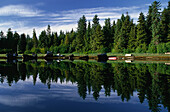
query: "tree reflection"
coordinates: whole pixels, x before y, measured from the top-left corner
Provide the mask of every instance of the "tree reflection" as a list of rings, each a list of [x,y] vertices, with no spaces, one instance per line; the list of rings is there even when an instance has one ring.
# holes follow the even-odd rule
[[[2,84],[6,80],[10,87],[14,82],[16,83],[20,80],[24,81],[31,76],[33,77],[33,84],[36,85],[36,80],[39,78],[42,83],[47,85],[50,90],[52,82],[61,83],[68,82],[77,83],[78,93],[83,99],[86,99],[87,94],[92,94],[96,101],[100,96],[100,92],[103,88],[105,96],[111,96],[111,91],[117,92],[117,95],[121,97],[122,101],[129,101],[134,91],[138,91],[138,98],[142,104],[146,99],[148,101],[149,107],[151,111],[160,111],[160,104],[161,104],[170,111],[170,96],[169,98],[170,90],[170,67],[163,64],[139,64],[141,63],[134,64],[118,63],[114,63],[110,64],[106,63],[86,62],[81,61],[79,62],[59,62],[61,63],[53,62],[52,64],[48,64],[45,62],[37,62],[35,63],[31,62],[27,62],[23,63],[21,62],[8,64],[10,63],[0,62],[0,80]]]

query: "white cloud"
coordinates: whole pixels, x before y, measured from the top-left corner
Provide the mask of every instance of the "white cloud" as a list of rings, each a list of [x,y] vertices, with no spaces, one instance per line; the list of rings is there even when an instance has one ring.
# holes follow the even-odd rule
[[[0,16],[13,16],[28,17],[32,17],[43,16],[42,11],[34,9],[33,7],[29,7],[24,5],[7,5],[9,6],[0,7]]]

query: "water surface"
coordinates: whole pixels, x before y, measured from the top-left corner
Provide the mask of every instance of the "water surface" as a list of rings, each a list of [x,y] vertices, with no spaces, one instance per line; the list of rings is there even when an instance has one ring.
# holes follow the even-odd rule
[[[156,112],[160,111],[164,112],[168,112],[170,109],[170,66],[163,64],[158,63],[154,64],[134,63],[130,64],[126,63],[118,63],[120,62],[109,63],[87,62],[83,61],[63,62],[58,62],[60,63],[54,61],[49,63],[45,62],[22,62],[12,63],[0,62],[0,108],[2,112],[69,112],[105,112],[149,112],[151,111]]]

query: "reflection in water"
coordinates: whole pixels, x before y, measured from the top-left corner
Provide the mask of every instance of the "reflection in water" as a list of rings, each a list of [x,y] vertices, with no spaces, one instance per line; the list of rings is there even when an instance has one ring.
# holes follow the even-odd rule
[[[88,99],[87,96],[88,94],[92,95],[95,100],[99,99],[102,91],[107,98],[108,95],[111,99],[111,94],[115,92],[120,96],[123,102],[130,102],[131,98],[137,93],[137,97],[138,97],[141,104],[147,100],[149,109],[154,112],[161,111],[162,106],[163,107],[170,111],[170,66],[165,65],[161,64],[144,64],[136,63],[138,64],[116,63],[112,63],[110,64],[106,63],[84,62],[79,62],[59,62],[61,63],[54,62],[50,64],[43,62],[35,62],[37,63],[27,62],[24,63],[20,62],[11,64],[3,62],[0,63],[0,82],[6,84],[3,82],[7,81],[7,83],[10,87],[14,83],[20,83],[20,81],[25,81],[31,77],[34,85],[36,85],[37,80],[39,80],[49,88],[53,89],[51,86],[52,83],[62,84],[69,83],[75,84],[77,87],[79,96],[86,100]],[[63,87],[61,91],[60,89],[61,94],[67,93],[68,94],[72,92],[67,89]],[[32,99],[36,99],[37,97],[41,97],[41,93],[36,93],[40,95],[34,96],[29,95],[24,98],[30,97]],[[15,106],[15,102],[10,104]],[[5,97],[1,95],[0,98],[1,98]],[[20,97],[16,97],[17,100]],[[60,93],[56,94],[57,96]],[[38,87],[35,88],[38,89]]]

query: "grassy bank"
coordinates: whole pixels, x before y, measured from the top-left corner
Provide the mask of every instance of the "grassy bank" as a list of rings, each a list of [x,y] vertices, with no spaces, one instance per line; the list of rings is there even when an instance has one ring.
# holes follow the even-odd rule
[[[170,56],[170,54],[165,54],[151,53],[130,53],[133,54],[135,56]],[[88,54],[78,53],[66,53],[61,55],[67,55],[65,56],[73,54],[76,56],[83,56],[87,55],[92,56],[96,56],[101,53],[92,53]],[[121,53],[107,53],[108,56],[125,56],[125,54]]]
[[[170,54],[165,54],[151,53],[131,53],[135,56],[170,56]],[[74,54],[74,56],[87,56],[85,55],[92,56],[97,56],[98,54],[102,54],[100,53],[91,53],[87,54],[81,53],[65,53],[61,55],[63,55],[68,56],[72,54]],[[126,54],[120,53],[107,53],[108,56],[123,56]],[[0,54],[0,57],[4,57],[7,55],[5,54]],[[36,54],[39,56],[45,56],[45,54]],[[22,56],[22,54],[18,54],[21,56]],[[28,54],[31,55],[33,54]],[[54,55],[56,55],[55,53]]]

